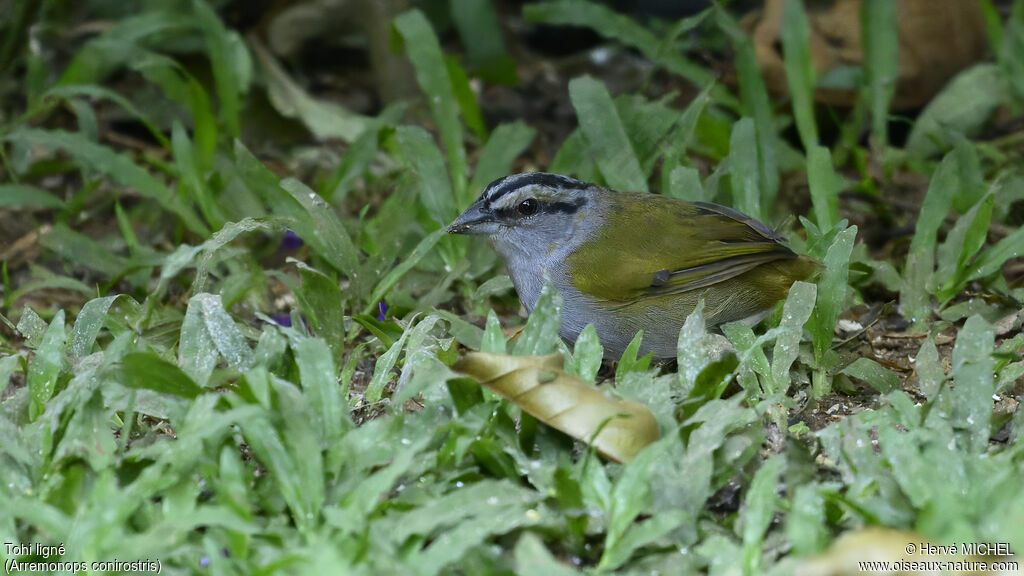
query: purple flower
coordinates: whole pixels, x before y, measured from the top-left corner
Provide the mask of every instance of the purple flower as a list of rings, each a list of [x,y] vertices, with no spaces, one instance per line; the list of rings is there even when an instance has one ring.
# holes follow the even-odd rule
[[[293,251],[303,246],[303,241],[292,230],[288,229],[285,233],[285,235],[280,244],[281,249],[285,251]]]
[[[272,316],[272,319],[277,325],[285,327],[292,327],[291,318],[290,314],[276,314]]]
[[[382,322],[385,320],[387,311],[388,311],[389,307],[387,304],[382,301],[378,303],[379,313],[377,317],[378,321]]]

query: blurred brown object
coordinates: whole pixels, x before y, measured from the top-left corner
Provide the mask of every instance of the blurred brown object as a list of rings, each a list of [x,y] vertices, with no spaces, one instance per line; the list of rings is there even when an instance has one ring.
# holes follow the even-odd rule
[[[891,108],[897,110],[921,107],[940,91],[949,79],[982,57],[988,50],[984,19],[977,2],[969,0],[892,0],[897,4],[899,48],[899,73],[896,92]],[[863,62],[860,0],[804,0],[810,31],[810,52],[813,65],[819,80],[831,71],[860,67]],[[776,93],[788,92],[783,61],[781,35],[783,5],[786,0],[766,0],[763,9],[749,13],[742,19],[742,26],[752,37],[756,54],[769,90]],[[857,98],[856,87],[817,88],[815,95],[817,101],[830,104],[853,105]]]
[[[394,52],[390,44],[390,29],[393,19],[410,8],[410,0],[278,0],[264,19],[266,43],[275,56],[286,60],[296,57],[306,44],[318,39],[349,36],[360,38],[368,52],[378,97],[385,103],[413,98],[417,93],[413,70],[405,55]]]

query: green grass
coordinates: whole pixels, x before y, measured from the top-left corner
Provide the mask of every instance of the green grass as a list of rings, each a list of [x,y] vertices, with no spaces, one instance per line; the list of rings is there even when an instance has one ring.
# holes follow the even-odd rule
[[[484,241],[446,235],[445,226],[492,180],[530,162],[550,135],[523,120],[486,126],[475,83],[515,81],[512,51],[493,37],[501,11],[488,2],[464,2],[455,24],[468,53],[462,56],[418,9],[394,19],[392,45],[413,65],[424,102],[390,106],[371,119],[314,95],[261,45],[231,28],[213,7],[199,0],[133,14],[87,2],[86,15],[111,23],[101,33],[43,53],[7,44],[0,55],[16,64],[0,72],[0,209],[10,228],[3,251],[0,354],[0,542],[64,544],[66,561],[154,560],[170,574],[532,574],[621,573],[791,574],[845,535],[872,526],[895,528],[910,542],[1003,542],[1024,551],[1023,410],[1014,410],[1024,372],[1019,265],[1024,233],[1010,206],[1023,197],[1020,140],[972,141],[993,108],[1022,109],[1015,47],[1024,44],[1024,2],[1017,1],[1006,23],[987,5],[996,60],[966,71],[916,120],[906,149],[893,148],[888,122],[894,45],[886,2],[864,2],[866,61],[862,91],[871,143],[836,155],[822,145],[802,2],[786,2],[784,47],[792,102],[769,99],[749,40],[722,7],[681,22],[641,24],[598,5],[576,1],[525,5],[527,21],[590,26],[611,44],[635,49],[663,74],[695,84],[692,104],[670,95],[617,94],[591,74],[568,79],[564,98],[577,115],[547,168],[610,185],[728,204],[783,226],[794,249],[825,263],[814,283],[799,282],[769,318],[754,328],[735,323],[709,334],[699,306],[683,328],[674,370],[637,357],[639,339],[599,378],[603,351],[594,330],[585,330],[572,348],[558,340],[559,298],[547,292],[514,342],[506,333],[525,324],[500,261]],[[518,355],[563,354],[565,370],[611,395],[648,406],[662,434],[626,464],[611,463],[451,368],[466,350]],[[906,217],[908,251],[892,253],[865,244],[900,195],[893,173],[920,178],[919,202]],[[683,56],[692,32],[734,52],[738,86],[714,82],[712,72]],[[17,19],[0,27],[16,39],[33,25],[70,30],[55,1],[36,11],[17,1]],[[835,331],[841,317],[869,323],[878,315],[882,332]],[[266,116],[302,137],[260,138]],[[808,183],[805,204],[779,174]],[[782,129],[794,123],[806,153],[785,140]],[[132,138],[112,138],[114,120],[134,126]],[[43,560],[0,550],[3,562]],[[283,245],[288,230],[302,240],[299,249]],[[898,341],[889,355],[871,341]],[[962,79],[1000,82],[998,91]],[[861,129],[853,113],[843,135]],[[856,161],[886,164],[884,175]]]

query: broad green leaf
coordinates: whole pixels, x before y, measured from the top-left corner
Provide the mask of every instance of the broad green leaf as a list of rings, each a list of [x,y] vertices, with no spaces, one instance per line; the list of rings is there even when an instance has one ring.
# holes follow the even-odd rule
[[[592,382],[595,378],[602,364],[604,350],[599,341],[596,330],[592,324],[588,324],[581,332],[574,344],[572,359],[571,365],[566,366],[566,371],[580,377],[583,381]]]
[[[62,369],[66,339],[65,327],[64,323],[65,315],[63,310],[59,310],[51,322],[43,335],[40,344],[28,366],[27,382],[31,397],[31,403],[29,407],[29,420],[34,420],[42,414],[46,407],[46,403],[52,398],[57,385],[57,381]]]
[[[681,166],[672,169],[669,179],[670,184],[667,190],[666,195],[683,200],[690,201],[707,201],[702,184],[700,180],[699,172],[696,168]]]
[[[975,454],[984,452],[988,448],[993,404],[992,397],[995,391],[993,375],[994,371],[994,362],[991,354],[994,347],[994,328],[980,316],[970,316],[957,336],[952,358],[953,366],[951,372],[953,383],[951,390],[953,412],[952,417],[954,428],[962,431],[966,439],[965,447]]]
[[[19,356],[15,355],[8,355],[6,356],[0,357],[0,395],[3,395],[10,383],[10,379],[19,366]]]
[[[407,339],[411,331],[415,317],[413,317],[400,338],[393,343],[386,352],[377,359],[371,380],[364,393],[364,398],[367,403],[373,404],[380,401],[385,387],[391,379],[391,371],[397,362],[399,356],[405,347]]]
[[[756,472],[748,490],[741,513],[742,521],[743,555],[744,574],[762,574],[762,550],[764,543],[765,534],[775,513],[780,509],[780,502],[776,492],[779,475],[784,468],[785,460],[780,456],[775,456],[766,460]]]
[[[321,141],[337,139],[352,143],[367,131],[371,120],[363,116],[354,113],[333,102],[317,99],[310,95],[290,77],[273,56],[259,42],[251,42],[253,50],[264,72],[268,96],[275,109],[283,116],[301,121],[316,139]]]
[[[204,320],[201,300],[194,298],[189,301],[182,324],[178,346],[178,364],[182,370],[193,381],[201,387],[206,387],[212,373],[221,358],[219,354]]]
[[[709,84],[698,94],[693,98],[675,124],[675,129],[664,144],[663,163],[661,169],[663,175],[662,190],[675,190],[674,186],[665,186],[665,174],[671,176],[675,172],[678,164],[685,156],[693,141],[698,124],[707,106],[711,101],[710,94],[715,84]],[[702,190],[695,190],[690,193],[698,193]]]
[[[714,360],[712,348],[713,344],[711,336],[707,333],[704,314],[704,300],[700,299],[695,308],[688,316],[680,330],[677,342],[677,354],[678,376],[682,390],[687,391],[692,390],[699,376],[706,366]]]
[[[517,574],[543,574],[551,576],[575,576],[581,573],[566,565],[561,563],[548,551],[540,537],[530,532],[523,532],[515,545],[514,552]]]
[[[793,362],[797,359],[803,332],[803,327],[810,317],[814,308],[817,293],[815,284],[799,281],[793,284],[783,308],[783,316],[779,326],[779,331],[775,344],[772,360],[771,371],[774,388],[773,392],[787,393],[791,381],[789,372]]]
[[[49,192],[36,187],[22,184],[0,184],[0,208],[17,210],[22,209],[60,209],[65,206],[64,202]]]
[[[605,537],[605,550],[598,565],[599,569],[613,570],[626,561],[635,548],[654,538],[630,538],[633,532],[644,532],[657,537],[680,525],[689,516],[681,511],[672,511],[656,515],[640,523],[634,522],[639,515],[658,512],[651,510],[651,478],[659,460],[666,458],[672,446],[680,443],[677,435],[667,435],[666,437],[645,447],[629,462],[613,488],[607,531]],[[657,529],[651,532],[657,523]]]
[[[47,330],[48,326],[47,322],[40,317],[31,307],[24,307],[16,328],[18,332],[25,340],[26,346],[30,348],[37,348],[41,345],[43,337]]]
[[[296,180],[287,179],[279,183],[278,178],[246,149],[239,141],[235,141],[235,163],[245,184],[252,189],[267,203],[274,214],[293,219],[292,230],[317,253],[341,273],[351,276],[358,264],[358,254],[339,219],[332,209],[314,192]]]
[[[120,296],[109,296],[93,299],[84,304],[75,321],[72,333],[72,341],[68,350],[71,356],[81,358],[91,353],[94,342],[107,317],[108,312],[112,304]]]
[[[641,357],[639,352],[643,337],[643,330],[639,330],[634,336],[623,352],[616,368],[616,380],[619,381],[627,374],[634,372],[643,372],[648,369],[653,358],[653,353],[649,353]]]
[[[573,176],[584,181],[595,182],[601,177],[596,165],[589,152],[589,144],[581,129],[576,129],[565,139],[552,160],[549,168],[551,172]]]
[[[347,419],[347,403],[343,403],[339,393],[335,367],[330,349],[323,340],[316,338],[306,338],[295,345],[294,350],[303,388],[312,400],[311,404],[315,411],[315,419],[319,421],[321,443],[320,448],[327,449],[341,438]]]
[[[677,157],[685,154],[685,147],[689,142],[677,142],[676,139],[688,139],[686,135],[679,136],[674,133],[676,123],[683,119],[684,114],[660,101],[650,101],[640,95],[622,95],[615,99],[616,110],[639,163],[645,179],[650,176],[658,159],[674,152]]]
[[[971,268],[967,277],[968,281],[985,278],[999,272],[1006,261],[1012,258],[1017,258],[1024,253],[1024,227],[1020,227],[1001,239],[994,245],[983,250]]]
[[[925,158],[937,152],[944,152],[954,146],[947,133],[952,130],[968,137],[976,136],[990,116],[1006,97],[998,64],[982,63],[962,71],[948,83],[944,89],[929,102],[913,124],[905,148],[910,155],[920,158]]]
[[[121,383],[131,388],[143,389],[185,398],[195,398],[203,393],[202,389],[195,383],[178,367],[161,359],[151,352],[133,352],[122,357],[120,373]]]
[[[761,396],[760,383],[754,373],[766,378],[770,378],[770,366],[762,346],[767,341],[764,337],[758,338],[750,327],[741,322],[732,322],[721,326],[722,332],[737,350],[740,354],[741,370],[738,374],[738,380],[745,390],[748,397],[755,398]]]
[[[826,489],[816,483],[795,486],[788,514],[785,518],[785,528],[787,537],[794,547],[795,554],[802,557],[806,557],[818,553],[825,548],[828,540],[828,530],[826,526],[825,503],[823,493]]]
[[[934,340],[928,339],[923,342],[915,359],[915,369],[917,373],[920,390],[929,400],[934,400],[939,391],[939,387],[945,379],[945,375]]]
[[[558,291],[547,283],[543,288],[540,296],[531,313],[525,327],[519,334],[512,347],[512,354],[518,356],[537,356],[551,353],[558,340],[561,321],[562,298]]]
[[[193,296],[190,305],[194,302],[198,303],[204,324],[214,345],[218,351],[230,365],[242,371],[249,369],[254,364],[254,356],[245,338],[223,306],[220,295],[202,293]]]
[[[332,351],[332,359],[339,363],[344,352],[345,326],[344,314],[345,302],[337,279],[332,277],[301,262],[295,262],[301,279],[301,288],[296,294],[303,312],[315,334],[323,338]]]
[[[78,405],[71,416],[64,434],[53,455],[53,460],[80,458],[87,462],[93,471],[99,472],[111,466],[117,455],[117,446],[109,421],[109,413],[100,394],[93,392],[88,399]]]
[[[484,331],[479,350],[481,352],[492,354],[506,354],[506,340],[501,328],[499,320],[497,316],[493,310],[489,310],[487,317]]]
[[[297,179],[288,178],[280,182],[280,187],[287,191],[302,207],[305,213],[298,215],[301,225],[297,225],[293,231],[313,247],[316,252],[340,272],[352,279],[359,262],[358,252],[336,212],[317,194]]]
[[[808,326],[812,335],[815,360],[820,366],[833,340],[836,322],[844,309],[847,295],[850,257],[858,230],[856,226],[849,226],[836,235],[825,256],[824,263],[825,268],[821,273],[818,281],[817,302]]]
[[[467,184],[467,167],[462,130],[458,116],[458,106],[451,81],[437,37],[425,16],[416,8],[395,18],[394,26],[404,40],[405,50],[415,69],[417,80],[425,96],[435,122],[440,132],[440,138],[447,157],[454,196],[460,205],[468,205],[472,199],[466,192]]]
[[[899,379],[895,374],[882,366],[874,360],[864,357],[860,357],[851,364],[843,369],[841,373],[863,381],[867,383],[879,392],[883,394],[887,394],[899,387]]]
[[[281,411],[280,419],[272,418],[272,413],[260,414],[238,423],[244,437],[261,463],[269,470],[280,496],[291,512],[292,519],[300,533],[308,533],[319,521],[319,511],[323,504],[324,482],[321,451],[310,447],[316,445],[315,435],[307,418],[303,418],[303,410],[309,410],[308,406],[294,388],[290,388],[288,384],[271,377]]]
[[[218,255],[219,251],[242,234],[259,231],[277,231],[291,222],[278,218],[246,218],[238,222],[228,222],[201,245],[194,247],[179,246],[178,252],[168,257],[161,272],[159,293],[168,281],[191,263],[195,257],[199,257],[196,267],[196,273],[192,286],[192,292],[198,294],[207,289],[207,279],[214,262],[214,257]]]
[[[491,278],[482,283],[473,294],[470,300],[474,304],[483,302],[493,296],[498,296],[509,293],[514,290],[514,286],[509,275],[502,274]]]
[[[137,56],[140,49],[140,43],[150,37],[170,34],[193,27],[195,22],[191,15],[169,10],[152,10],[124,18],[87,43],[82,49],[78,50],[58,82],[58,86],[69,85],[96,84],[106,79],[108,75]]]
[[[569,81],[570,98],[577,114],[581,129],[589,144],[590,151],[607,184],[614,189],[626,191],[648,191],[647,182],[608,90],[601,82],[589,76],[583,76]]]

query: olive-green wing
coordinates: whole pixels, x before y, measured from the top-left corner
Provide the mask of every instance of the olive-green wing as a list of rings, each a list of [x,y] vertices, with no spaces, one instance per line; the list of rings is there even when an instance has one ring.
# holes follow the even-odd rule
[[[737,276],[768,262],[797,257],[789,249],[779,244],[780,238],[761,222],[726,207],[708,203],[689,203],[655,194],[623,193],[616,195],[601,231],[583,244],[567,258],[568,271],[581,292],[602,300],[625,301],[680,293],[704,288]]]

